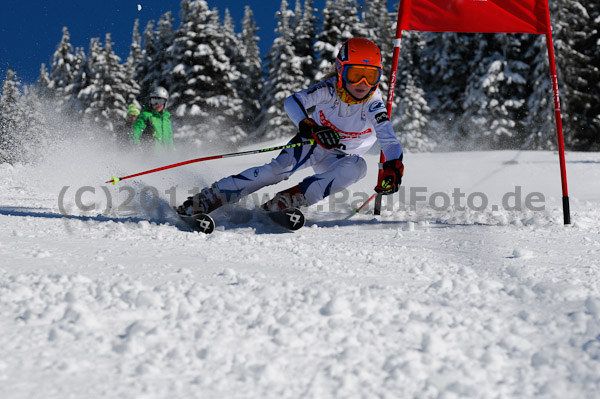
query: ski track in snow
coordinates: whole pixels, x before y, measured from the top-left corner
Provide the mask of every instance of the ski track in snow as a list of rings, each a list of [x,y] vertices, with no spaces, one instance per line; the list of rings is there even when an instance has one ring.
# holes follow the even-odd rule
[[[111,175],[107,167],[91,174],[97,158],[81,156],[82,168],[74,172],[57,155],[50,167],[0,165],[0,397],[5,398],[336,398],[596,398],[600,389],[600,186],[600,155],[596,153],[567,153],[573,227],[563,227],[557,154],[549,152],[506,152],[407,154],[405,186],[426,186],[431,191],[451,192],[454,187],[487,193],[496,202],[503,192],[522,184],[523,192],[540,191],[546,195],[546,211],[437,211],[424,204],[415,210],[387,210],[377,218],[370,212],[341,222],[351,205],[342,203],[335,211],[317,212],[317,204],[307,210],[307,226],[295,233],[281,233],[244,208],[229,216],[217,213],[218,230],[210,236],[179,229],[165,199],[156,211],[130,216],[76,212],[71,196],[65,207],[73,217],[62,219],[58,205],[59,185],[97,184],[97,199],[104,210],[100,186]],[[177,183],[177,194],[271,158],[262,157],[177,169],[140,181],[164,189]],[[368,176],[351,189],[370,193],[377,170],[371,166]],[[120,172],[132,172],[153,166],[125,164]],[[368,165],[377,165],[377,154],[369,154]],[[293,176],[282,188],[299,180]]]

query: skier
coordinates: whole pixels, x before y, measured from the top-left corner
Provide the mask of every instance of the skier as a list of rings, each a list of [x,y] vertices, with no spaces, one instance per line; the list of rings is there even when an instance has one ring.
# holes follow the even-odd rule
[[[131,139],[133,143],[138,144],[145,142],[149,143],[153,141],[156,149],[173,149],[173,141],[172,128],[170,119],[170,113],[166,109],[168,98],[168,92],[165,88],[158,86],[150,93],[150,101],[143,107],[142,111],[134,123],[131,130]]]
[[[367,165],[362,156],[378,139],[387,161],[382,166],[375,191],[384,194],[391,194],[398,190],[403,174],[403,149],[394,132],[378,87],[382,72],[380,48],[366,38],[351,38],[342,45],[336,60],[336,74],[287,98],[284,104],[286,112],[299,129],[297,135],[289,143],[296,143],[312,138],[315,143],[285,150],[269,163],[259,167],[253,167],[239,174],[223,178],[187,200],[176,209],[181,215],[193,215],[199,213],[210,213],[224,204],[233,202],[268,185],[275,184],[287,179],[296,171],[311,166],[315,173],[298,184],[278,194],[261,206],[265,210],[276,211],[292,207],[308,206],[316,203],[329,195],[339,192],[366,176]],[[310,107],[315,107],[312,117],[306,112]]]
[[[135,121],[140,113],[140,111],[138,107],[134,104],[130,104],[127,111],[126,118],[127,123],[131,126],[132,126]]]
[[[130,137],[133,125],[137,118],[140,113],[139,108],[135,104],[131,104],[128,108],[124,119],[121,119],[115,123],[115,132],[117,141],[121,144],[126,145],[130,143]]]

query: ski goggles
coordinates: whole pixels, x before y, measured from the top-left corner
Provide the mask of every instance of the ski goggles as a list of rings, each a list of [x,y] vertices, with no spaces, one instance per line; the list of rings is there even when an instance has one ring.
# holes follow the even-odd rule
[[[374,87],[379,83],[382,73],[381,69],[376,67],[352,65],[348,65],[344,67],[342,76],[344,81],[352,85],[357,85],[364,81],[369,87]]]
[[[151,105],[161,105],[161,106],[166,104],[166,99],[161,98],[157,97],[152,97],[150,100]]]

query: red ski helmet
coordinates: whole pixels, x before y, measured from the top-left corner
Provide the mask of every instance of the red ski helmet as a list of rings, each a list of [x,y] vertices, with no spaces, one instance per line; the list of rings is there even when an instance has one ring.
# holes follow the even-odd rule
[[[337,82],[337,88],[343,88],[345,84],[356,85],[363,81],[372,88],[371,93],[378,87],[382,72],[382,60],[381,53],[377,45],[365,38],[358,37],[347,40],[339,50],[336,60]]]

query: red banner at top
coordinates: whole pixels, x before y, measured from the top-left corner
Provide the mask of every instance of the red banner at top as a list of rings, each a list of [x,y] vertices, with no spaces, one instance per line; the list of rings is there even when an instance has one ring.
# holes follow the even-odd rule
[[[545,34],[550,32],[548,13],[548,0],[401,0],[400,18],[400,26],[402,30],[441,32],[469,32],[492,33],[528,33]]]

